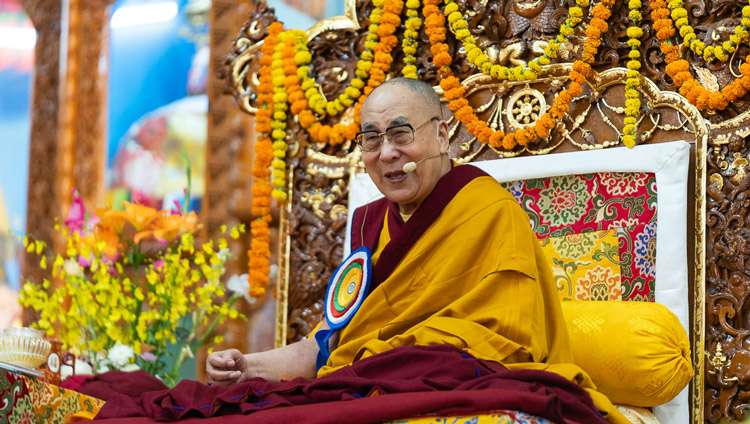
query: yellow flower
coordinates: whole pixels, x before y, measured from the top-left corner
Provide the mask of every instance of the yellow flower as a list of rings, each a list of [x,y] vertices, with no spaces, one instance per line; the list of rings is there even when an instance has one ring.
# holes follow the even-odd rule
[[[628,37],[633,38],[640,38],[643,34],[642,28],[630,26],[632,27],[628,27],[627,32]]]

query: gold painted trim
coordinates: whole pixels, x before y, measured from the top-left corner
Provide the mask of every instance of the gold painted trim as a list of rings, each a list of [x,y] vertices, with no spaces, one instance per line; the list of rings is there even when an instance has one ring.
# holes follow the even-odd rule
[[[692,409],[692,424],[704,423],[704,397],[706,388],[704,384],[705,362],[705,320],[704,313],[706,305],[705,258],[705,247],[706,237],[705,233],[706,201],[706,175],[708,134],[706,133],[697,139],[695,155],[695,246],[694,288],[693,355],[693,362],[695,370],[693,378],[693,391],[691,395]],[[705,125],[705,121],[700,119]]]
[[[282,204],[280,210],[279,224],[280,229],[278,253],[278,273],[276,291],[276,312],[275,335],[275,347],[281,347],[287,345],[288,331],[288,312],[290,261],[290,248],[291,244],[290,227],[290,221],[289,216],[292,216],[293,184],[293,171],[291,167],[287,166],[287,201]]]
[[[306,31],[308,38],[308,42],[310,41],[320,34],[326,31],[351,29],[356,30],[361,28],[356,10],[356,0],[346,0],[345,7],[345,14],[325,19],[318,22],[311,27]]]

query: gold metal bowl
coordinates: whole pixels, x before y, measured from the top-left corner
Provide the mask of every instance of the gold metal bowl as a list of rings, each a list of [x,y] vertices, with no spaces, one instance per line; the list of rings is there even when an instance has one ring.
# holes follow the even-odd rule
[[[42,331],[35,329],[24,327],[12,327],[4,329],[0,333],[0,361],[27,368],[32,369],[36,368],[46,361],[51,347],[50,342],[44,339]]]

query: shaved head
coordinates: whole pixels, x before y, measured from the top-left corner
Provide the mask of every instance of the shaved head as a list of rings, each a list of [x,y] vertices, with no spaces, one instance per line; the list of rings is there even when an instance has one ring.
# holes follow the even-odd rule
[[[442,120],[442,110],[439,97],[431,85],[421,80],[403,77],[398,77],[386,81],[375,88],[370,94],[371,95],[382,87],[395,86],[395,85],[402,86],[409,89],[412,94],[420,101],[431,114],[437,116]]]

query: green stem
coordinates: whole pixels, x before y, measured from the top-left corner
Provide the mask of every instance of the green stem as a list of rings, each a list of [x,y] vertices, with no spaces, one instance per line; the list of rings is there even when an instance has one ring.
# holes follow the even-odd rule
[[[190,200],[191,182],[191,166],[189,158],[186,150],[183,146],[182,152],[184,160],[186,164],[187,186],[185,194],[183,210],[183,214],[187,214],[189,211]]]
[[[199,349],[201,347],[205,345],[207,339],[211,335],[215,328],[218,323],[220,314],[217,314],[213,319],[211,323],[203,335],[199,340],[197,345],[196,345],[195,349]],[[231,308],[235,302],[239,299],[240,295],[234,292],[230,297],[228,301],[228,308]]]

